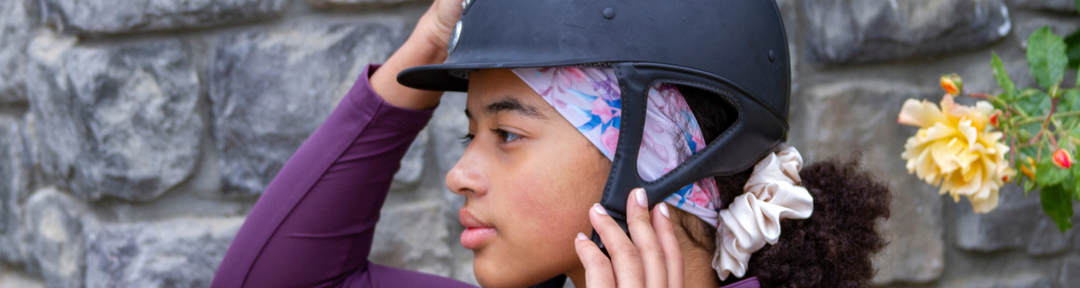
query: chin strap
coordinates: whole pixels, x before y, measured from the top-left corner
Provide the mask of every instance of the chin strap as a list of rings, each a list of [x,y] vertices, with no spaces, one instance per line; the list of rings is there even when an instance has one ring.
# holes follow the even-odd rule
[[[755,165],[753,173],[744,187],[745,194],[735,198],[728,208],[720,211],[719,216],[721,223],[717,230],[717,248],[712,265],[717,272],[720,280],[725,280],[730,274],[740,278],[745,275],[751,254],[759,250],[766,244],[775,244],[780,236],[780,220],[785,219],[805,219],[811,216],[813,209],[813,198],[805,187],[801,187],[801,179],[799,175],[803,161],[799,152],[794,147],[789,147],[777,153],[770,154]]]

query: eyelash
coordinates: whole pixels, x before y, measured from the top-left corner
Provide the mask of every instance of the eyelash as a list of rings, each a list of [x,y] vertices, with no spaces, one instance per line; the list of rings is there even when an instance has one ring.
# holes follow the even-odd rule
[[[501,129],[491,129],[491,131],[499,136],[499,140],[504,143],[512,142],[521,139],[521,135],[514,133]],[[470,134],[465,134],[460,139],[463,145],[468,146],[472,142],[476,135]],[[512,139],[509,138],[513,137],[510,135],[517,136]]]
[[[492,132],[496,133],[499,137],[500,141],[504,142],[504,143],[516,141],[522,137],[521,135],[514,133],[501,129],[492,129]],[[513,140],[509,139],[511,134],[512,135],[516,136]]]

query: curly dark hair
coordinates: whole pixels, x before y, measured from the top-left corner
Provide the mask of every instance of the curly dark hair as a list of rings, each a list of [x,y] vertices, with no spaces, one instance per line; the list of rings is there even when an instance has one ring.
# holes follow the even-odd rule
[[[803,183],[814,198],[814,213],[809,219],[786,219],[781,221],[781,236],[775,245],[768,245],[752,254],[745,277],[757,276],[765,287],[867,287],[875,272],[870,257],[884,247],[886,242],[876,229],[879,220],[889,218],[891,194],[886,184],[877,182],[869,172],[862,170],[856,155],[847,160],[836,159],[813,163],[804,167],[800,173]],[[711,141],[729,126],[735,112],[712,93],[691,87],[679,86],[680,90],[694,113],[706,141]],[[681,222],[695,244],[711,252],[715,251],[716,228],[695,217]],[[743,192],[743,187],[750,175],[750,170],[736,175],[716,178],[723,209]],[[729,284],[739,280],[732,277],[721,284]]]

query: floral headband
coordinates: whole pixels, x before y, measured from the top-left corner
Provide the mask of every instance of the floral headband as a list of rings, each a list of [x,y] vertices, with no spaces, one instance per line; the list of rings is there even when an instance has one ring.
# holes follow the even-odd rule
[[[696,216],[717,228],[717,249],[714,255],[713,267],[722,281],[730,275],[741,277],[745,274],[750,255],[768,243],[773,245],[779,237],[781,219],[804,219],[812,215],[813,199],[806,189],[801,187],[798,172],[801,168],[802,158],[796,149],[789,147],[778,153],[771,154],[757,164],[744,189],[746,193],[736,198],[729,208],[722,210],[717,187],[712,178],[707,178],[680,189],[666,199],[666,203]],[[621,117],[621,92],[613,69],[604,67],[547,67],[510,69],[533,89],[609,159],[613,160],[618,140]],[[649,89],[643,137],[638,158],[638,170],[641,178],[647,181],[658,179],[703,149],[706,144],[696,118],[677,88],[669,84],[659,84]]]

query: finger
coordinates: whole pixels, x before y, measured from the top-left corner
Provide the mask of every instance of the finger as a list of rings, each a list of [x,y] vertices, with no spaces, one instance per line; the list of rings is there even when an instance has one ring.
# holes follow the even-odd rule
[[[645,276],[644,276],[641,259],[637,249],[614,219],[609,216],[604,208],[599,204],[594,204],[590,216],[591,223],[605,245],[613,263],[613,272],[617,285],[624,288],[637,288],[644,287]]]
[[[627,222],[632,240],[639,253],[644,269],[645,281],[646,287],[664,287],[668,284],[667,277],[667,268],[663,250],[658,241],[653,227],[649,211],[647,207],[647,196],[645,190],[640,187],[631,191],[630,197],[628,197],[626,205],[627,209]]]
[[[575,243],[575,247],[577,254],[585,269],[587,287],[615,287],[615,279],[613,274],[612,265],[610,261],[590,239],[582,233],[578,233]]]
[[[669,208],[665,203],[661,202],[653,208],[652,217],[653,228],[660,246],[664,252],[667,271],[667,282],[668,287],[683,287],[684,279],[684,263],[680,248],[671,222]]]

